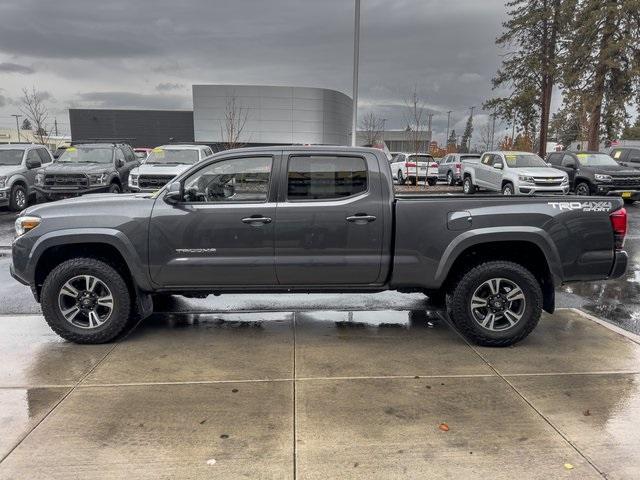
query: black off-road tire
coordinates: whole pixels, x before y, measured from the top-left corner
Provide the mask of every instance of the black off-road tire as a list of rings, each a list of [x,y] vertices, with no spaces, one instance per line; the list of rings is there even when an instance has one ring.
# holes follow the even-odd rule
[[[575,190],[575,194],[577,195],[588,196],[592,194],[592,190],[588,182],[582,181],[576,184]]]
[[[45,319],[54,332],[69,341],[82,344],[97,344],[109,342],[114,339],[127,327],[131,311],[131,294],[124,279],[119,272],[109,265],[99,260],[92,258],[75,258],[66,261],[54,268],[45,279],[41,294],[41,306]],[[71,277],[86,274],[95,276],[107,285],[114,299],[114,307],[110,317],[101,325],[92,329],[83,329],[71,324],[62,316],[58,303],[58,296],[61,288]]]
[[[414,186],[417,185],[417,178],[415,177],[407,177],[407,182],[408,180],[409,184]]]
[[[466,176],[463,181],[463,193],[468,194],[473,194],[476,192],[476,188],[474,184],[473,186],[472,180],[470,176]]]
[[[403,175],[402,170],[399,170],[397,174],[398,180],[399,185],[404,185],[406,182],[406,180]]]
[[[538,323],[542,312],[542,291],[539,283],[530,271],[519,264],[508,261],[489,261],[478,265],[468,270],[459,277],[447,298],[447,311],[450,319],[458,330],[468,339],[481,346],[504,347],[512,345],[522,340],[530,334]],[[471,310],[471,299],[475,291],[482,283],[492,278],[503,278],[513,281],[520,287],[524,294],[526,303],[522,317],[516,324],[509,328],[501,331],[493,331],[483,327],[474,319]]]
[[[431,186],[435,186],[437,183],[437,179],[435,178],[428,178],[427,181],[428,185]]]
[[[447,174],[447,184],[450,186],[454,186],[456,182],[451,171],[450,170]]]
[[[21,185],[14,185],[10,191],[9,206],[10,211],[20,211],[26,208],[29,204],[29,200],[26,189]],[[19,200],[18,198],[21,194],[24,204],[22,205],[19,204]]]
[[[115,182],[112,182],[109,188],[109,193],[121,193],[121,188],[119,184]]]
[[[627,199],[623,199],[623,200],[626,205],[630,205],[635,203],[635,201],[634,199],[626,198]]]

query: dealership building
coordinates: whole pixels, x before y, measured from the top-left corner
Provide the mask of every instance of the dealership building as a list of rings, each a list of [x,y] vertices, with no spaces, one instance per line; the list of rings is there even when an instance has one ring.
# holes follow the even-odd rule
[[[219,150],[229,141],[226,133],[230,112],[243,126],[237,142],[247,145],[303,144],[321,144],[346,145],[350,143],[352,99],[339,91],[319,88],[270,86],[228,85],[193,85],[193,110],[91,109],[69,109],[71,136],[74,141],[91,140],[124,140],[135,146],[150,147],[172,142],[196,142],[210,145]]]

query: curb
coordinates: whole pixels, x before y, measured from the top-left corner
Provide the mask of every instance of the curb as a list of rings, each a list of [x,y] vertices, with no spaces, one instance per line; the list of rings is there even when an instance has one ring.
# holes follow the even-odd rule
[[[621,328],[593,315],[583,311],[577,308],[569,307],[571,308],[561,308],[557,310],[567,310],[572,311],[614,332],[627,338],[635,343],[640,344],[640,335],[630,332]]]

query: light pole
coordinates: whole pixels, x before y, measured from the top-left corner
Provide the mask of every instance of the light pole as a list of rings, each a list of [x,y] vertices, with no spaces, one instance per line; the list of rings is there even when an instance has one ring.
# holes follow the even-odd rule
[[[447,153],[449,153],[448,150],[449,140],[450,120],[452,111],[447,111],[447,130],[445,142]]]
[[[21,141],[20,131],[19,122],[19,118],[23,116],[22,115],[16,114],[12,114],[11,116],[15,117],[16,121],[17,133],[18,139],[18,143],[22,142]]]
[[[360,25],[360,0],[355,0],[354,40],[353,65],[353,85],[352,94],[353,100],[352,123],[352,137],[351,145],[356,147],[357,123],[358,86],[359,49]]]

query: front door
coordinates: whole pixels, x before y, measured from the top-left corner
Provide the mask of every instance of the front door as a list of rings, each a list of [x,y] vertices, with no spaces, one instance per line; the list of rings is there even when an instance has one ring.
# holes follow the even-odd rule
[[[153,281],[163,287],[180,286],[275,285],[274,242],[276,205],[270,196],[276,193],[270,191],[272,169],[276,159],[271,155],[245,155],[208,162],[183,180],[183,200],[174,205],[164,201],[161,195],[156,201],[150,222],[149,238],[150,273]]]
[[[287,170],[282,180],[277,211],[276,240],[276,270],[280,285],[304,286],[323,285],[359,285],[374,284],[379,282],[385,223],[379,169],[376,159],[373,155],[334,155],[320,153],[293,153],[283,160],[283,168]]]

